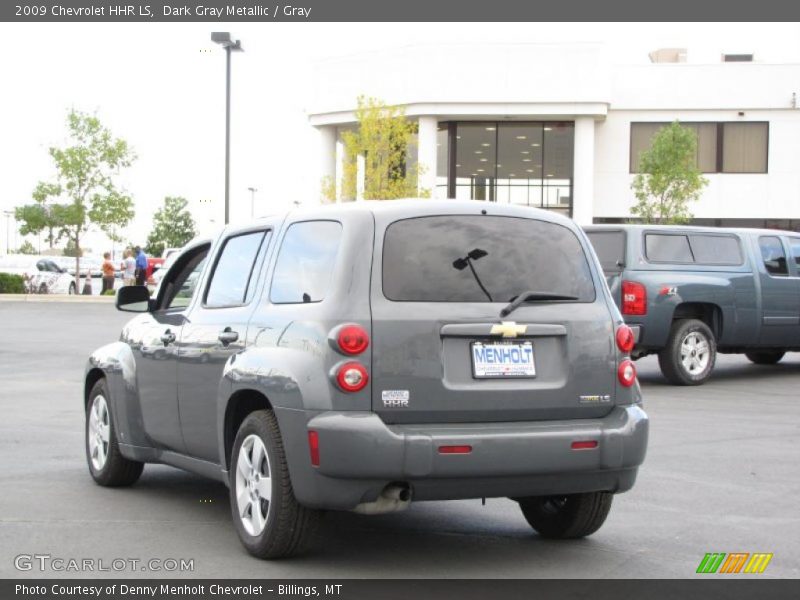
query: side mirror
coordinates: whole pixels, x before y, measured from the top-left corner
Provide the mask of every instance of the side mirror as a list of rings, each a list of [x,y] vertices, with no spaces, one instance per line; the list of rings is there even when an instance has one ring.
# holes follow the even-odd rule
[[[116,307],[119,311],[142,313],[151,311],[150,299],[150,295],[146,286],[123,286],[117,291],[116,298]]]

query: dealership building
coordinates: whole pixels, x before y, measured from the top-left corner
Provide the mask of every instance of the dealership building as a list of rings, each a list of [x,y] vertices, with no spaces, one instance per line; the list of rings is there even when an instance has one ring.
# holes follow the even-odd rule
[[[424,45],[327,60],[316,65],[314,98],[308,116],[319,135],[319,180],[340,181],[343,157],[342,133],[355,125],[354,108],[360,94],[404,107],[406,115],[419,123],[417,141],[409,150],[407,162],[421,164],[420,186],[437,198],[475,199],[540,207],[568,214],[580,224],[618,222],[629,217],[635,198],[630,188],[640,152],[649,146],[652,135],[664,124],[677,120],[696,131],[698,142],[696,161],[709,183],[691,209],[697,224],[800,228],[800,64],[765,63],[750,54],[721,54],[717,63],[693,64],[685,49],[657,49],[642,64],[624,65],[610,62],[602,45],[470,44]]]

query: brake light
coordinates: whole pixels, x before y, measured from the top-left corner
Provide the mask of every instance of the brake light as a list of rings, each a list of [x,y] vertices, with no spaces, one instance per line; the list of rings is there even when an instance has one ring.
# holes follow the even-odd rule
[[[636,369],[634,364],[630,359],[625,359],[620,364],[618,368],[618,377],[620,384],[626,387],[631,387],[634,383],[636,379]]]
[[[369,337],[366,331],[361,327],[357,325],[346,325],[341,328],[337,337],[337,343],[339,348],[342,353],[353,356],[363,353],[369,345]]]
[[[308,430],[308,439],[310,455],[311,462],[312,466],[318,467],[320,463],[320,459],[319,442],[318,432],[313,430]]]
[[[369,378],[366,368],[361,364],[357,362],[348,362],[340,366],[336,374],[336,382],[341,389],[346,392],[357,392],[361,390],[368,384]]]
[[[622,305],[621,312],[625,315],[643,315],[647,314],[647,294],[645,286],[639,283],[630,281],[622,281]]]
[[[616,330],[616,343],[619,350],[627,355],[633,350],[635,342],[633,330],[628,326],[623,324]]]

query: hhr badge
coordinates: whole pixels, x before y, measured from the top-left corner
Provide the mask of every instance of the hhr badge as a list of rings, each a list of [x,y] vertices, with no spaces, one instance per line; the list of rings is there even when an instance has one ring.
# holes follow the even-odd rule
[[[382,400],[384,408],[407,408],[409,405],[410,392],[407,390],[382,390]]]
[[[527,325],[518,325],[517,323],[510,321],[504,321],[498,324],[493,325],[490,331],[490,335],[500,335],[504,338],[513,338],[526,333]]]

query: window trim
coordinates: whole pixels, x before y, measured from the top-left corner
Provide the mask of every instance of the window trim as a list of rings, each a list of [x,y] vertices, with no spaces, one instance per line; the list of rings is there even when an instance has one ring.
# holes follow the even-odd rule
[[[325,301],[332,286],[330,284],[324,297],[319,300],[312,300],[308,302],[275,302],[272,297],[275,275],[277,271],[286,237],[293,226],[301,224],[312,223],[335,223],[339,225],[340,229],[340,239],[337,248],[334,263],[334,271],[337,266],[344,241],[344,232],[345,228],[344,224],[341,220],[330,218],[314,218],[305,220],[295,221],[287,224],[283,231],[279,242],[276,246],[274,262],[268,284],[268,290],[265,290],[265,299],[270,305],[277,306],[283,306],[287,305],[292,306],[318,304]],[[331,275],[333,281],[334,272]]]
[[[678,121],[682,125],[706,125],[711,124],[716,126],[716,144],[715,171],[700,171],[705,175],[764,175],[769,174],[770,156],[770,128],[771,122],[767,120],[740,120],[738,121]],[[764,171],[723,171],[724,159],[723,155],[724,137],[724,125],[729,124],[760,124],[766,126],[766,148],[765,167]],[[658,125],[665,126],[669,125],[674,121],[629,121],[628,164],[628,175],[637,175],[641,171],[634,170],[633,157],[633,133],[634,125]]]
[[[251,284],[257,282],[260,271],[259,261],[263,261],[262,251],[265,247],[265,241],[267,241],[271,228],[259,228],[255,229],[234,232],[223,239],[219,245],[219,249],[215,253],[215,258],[205,284],[200,306],[204,309],[211,310],[246,307],[251,303],[255,295],[253,295],[248,301],[247,297]],[[220,305],[208,305],[207,300],[209,291],[214,279],[219,262],[229,241],[235,238],[255,234],[260,232],[262,236],[255,256],[253,261],[245,288],[243,300],[241,303]]]

